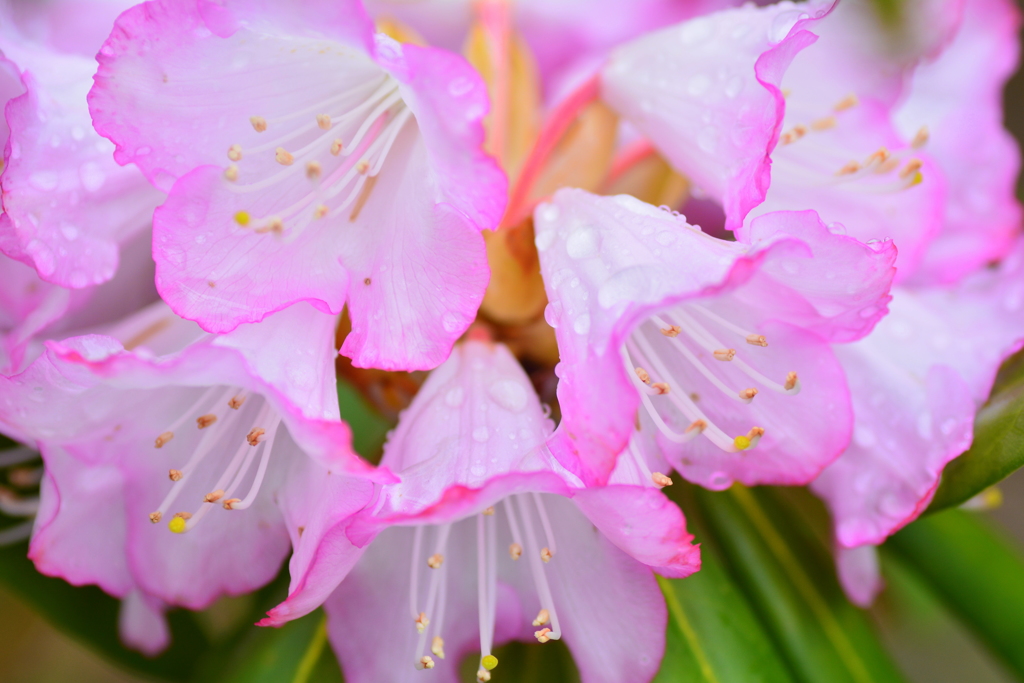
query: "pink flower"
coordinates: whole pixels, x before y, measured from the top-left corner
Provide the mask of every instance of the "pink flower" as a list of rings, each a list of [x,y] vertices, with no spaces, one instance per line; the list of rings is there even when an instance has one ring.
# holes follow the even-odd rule
[[[686,576],[699,568],[699,550],[692,545],[681,511],[648,481],[622,474],[624,484],[586,489],[551,457],[544,444],[552,429],[523,370],[504,347],[471,340],[457,347],[448,361],[431,374],[389,440],[382,463],[401,474],[401,483],[383,487],[376,504],[339,524],[311,549],[300,543],[292,562],[292,586],[288,600],[270,612],[264,625],[275,625],[309,612],[326,599],[331,639],[350,681],[455,680],[459,658],[479,648],[481,654],[479,680],[488,680],[495,661],[490,648],[508,639],[567,640],[586,683],[648,681],[656,671],[664,648],[665,605],[650,568],[669,576]]]
[[[782,212],[763,216],[752,223],[753,246],[711,238],[676,216],[626,196],[600,198],[578,190],[562,190],[535,212],[536,240],[550,302],[545,317],[556,330],[560,354],[558,395],[563,417],[551,448],[567,468],[579,457],[585,481],[606,482],[616,454],[624,448],[638,416],[645,429],[657,429],[659,442],[683,476],[710,489],[727,488],[735,479],[749,485],[807,483],[842,452],[849,439],[852,421],[846,378],[830,347],[833,341],[852,341],[866,334],[885,312],[895,250],[889,242],[865,245],[828,229],[813,212]]]
[[[96,65],[91,56],[58,51],[23,37],[6,18],[0,36],[0,103],[4,103],[5,120],[0,123],[0,141],[5,147],[1,179],[3,212],[0,216],[0,251],[35,268],[44,281],[76,290],[111,280],[119,265],[119,246],[149,228],[151,213],[163,195],[151,187],[136,169],[122,168],[113,160],[114,147],[93,130],[86,99]],[[50,16],[53,26],[65,26],[54,16]]]
[[[139,5],[122,15],[99,55],[100,69],[89,101],[98,131],[116,142],[118,162],[137,164],[154,184],[171,194],[154,218],[158,289],[173,309],[210,331],[223,332],[301,300],[336,314],[347,304],[353,326],[342,350],[358,365],[400,370],[436,367],[474,317],[488,278],[481,229],[495,227],[505,203],[505,177],[481,149],[487,102],[485,85],[463,59],[439,50],[401,44],[377,34],[358,3],[315,0],[281,4],[240,0],[219,4],[158,0]]]
[[[73,584],[96,584],[112,595],[125,598],[126,639],[150,652],[165,645],[165,636],[131,628],[131,624],[154,622],[165,604],[201,609],[221,595],[248,592],[273,578],[289,551],[289,535],[300,535],[321,495],[329,495],[335,507],[362,508],[374,490],[369,479],[394,480],[384,471],[376,473],[351,452],[349,428],[339,420],[333,376],[333,319],[303,303],[221,337],[210,336],[158,304],[112,328],[109,335],[86,335],[46,344],[43,353],[22,374],[0,380],[0,425],[10,426],[40,448],[47,468],[30,553],[40,572],[62,577]]]

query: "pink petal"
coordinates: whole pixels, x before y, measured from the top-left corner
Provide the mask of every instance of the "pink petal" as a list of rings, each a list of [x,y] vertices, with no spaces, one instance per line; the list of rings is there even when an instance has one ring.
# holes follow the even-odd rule
[[[170,644],[170,633],[168,624],[163,612],[164,608],[160,602],[135,589],[122,599],[119,615],[119,633],[122,641],[128,646],[148,656],[156,656]]]
[[[789,62],[816,39],[813,31],[828,5],[799,6],[783,3],[760,8],[752,6],[722,11],[641,37],[617,49],[602,73],[602,97],[645,135],[685,175],[724,206],[728,229],[737,229],[748,212],[764,199],[770,180],[770,154],[777,141],[786,103],[779,87]]]
[[[844,591],[851,602],[862,608],[869,608],[882,588],[883,583],[880,573],[878,553],[877,547],[873,545],[864,545],[854,548],[836,547],[835,557],[838,576]]]
[[[1018,64],[1020,13],[1014,4],[997,0],[969,0],[965,5],[964,18],[951,45],[934,62],[917,67],[910,82],[908,96],[895,114],[897,125],[909,140],[925,125],[930,136],[926,148],[939,165],[948,182],[944,220],[941,234],[930,246],[914,282],[952,282],[1008,253],[1021,222],[1021,209],[1015,193],[1020,161],[1019,147],[1003,126],[1002,88]]]

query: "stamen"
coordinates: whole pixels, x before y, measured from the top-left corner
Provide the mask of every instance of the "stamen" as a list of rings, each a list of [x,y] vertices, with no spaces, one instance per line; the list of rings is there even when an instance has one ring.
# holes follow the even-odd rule
[[[885,147],[881,147],[870,155],[866,160],[864,164],[865,167],[871,167],[876,164],[880,164],[886,161],[890,157],[890,153]]]
[[[434,636],[432,640],[431,648],[431,652],[436,656],[441,659],[445,659],[444,648],[444,641],[442,637],[438,636]]]
[[[836,127],[837,123],[837,119],[833,116],[830,116],[822,118],[816,120],[811,123],[811,128],[816,131],[824,131]]]
[[[233,409],[238,410],[243,404],[246,398],[244,394],[239,394],[231,398],[228,403],[229,407]]]
[[[536,627],[542,626],[550,622],[550,615],[548,610],[541,608],[536,618],[533,620],[532,625]]]
[[[162,433],[156,438],[155,443],[155,448],[161,448],[173,439],[174,435],[173,432],[168,431]]]
[[[419,616],[418,607],[418,585],[419,559],[422,548],[422,544],[424,529],[422,526],[415,526],[412,556],[410,575],[410,611],[414,620]]]
[[[540,630],[535,632],[534,634],[538,641],[543,644],[548,642],[552,639],[550,635],[553,631],[549,628],[544,628]]]
[[[267,224],[259,228],[257,228],[255,232],[259,234],[273,233],[279,235],[283,233],[284,229],[284,224],[281,218],[276,216],[269,218]]]
[[[416,627],[417,632],[423,634],[430,622],[425,612],[420,612],[416,618],[414,623]]]
[[[548,608],[554,630],[545,628],[547,639],[558,639],[561,635],[558,616],[546,577],[540,553],[531,551],[538,547],[532,523],[530,511],[525,497],[515,494],[518,504],[519,512],[523,522],[523,528],[529,548],[528,559],[535,584],[542,607]]]
[[[169,469],[169,479],[175,482],[179,481],[182,477],[182,471],[175,469]]]
[[[286,166],[292,165],[294,161],[294,156],[282,147],[277,147],[275,151],[275,160],[280,164]]]
[[[911,147],[915,149],[919,149],[927,143],[929,139],[929,131],[927,126],[922,126],[917,132],[911,142]]]
[[[736,354],[736,350],[731,348],[727,349],[720,349],[713,351],[713,355],[716,360],[723,361],[731,361],[735,358]]]
[[[512,560],[518,560],[522,555],[523,550],[521,544],[513,542],[509,547],[509,553]]]
[[[236,162],[241,160],[243,156],[242,153],[242,147],[238,144],[232,144],[229,148],[227,155],[230,160]]]
[[[541,559],[546,563],[550,562],[553,556],[549,548],[545,547],[541,549],[540,554]]]
[[[856,161],[850,161],[836,172],[836,176],[841,176],[850,175],[856,173],[861,170],[860,164]]]
[[[238,180],[239,174],[239,170],[237,165],[232,164],[225,170],[224,174],[224,178],[230,182],[234,182]]]
[[[356,165],[356,169],[358,173],[362,175],[366,175],[369,169],[369,163],[366,159],[361,159]]]
[[[151,513],[150,512],[149,517],[150,521],[155,524],[160,522],[162,518],[162,513],[158,511],[155,512]]]
[[[651,386],[655,391],[656,394],[661,395],[668,394],[670,390],[670,386],[664,382],[652,383]]]
[[[184,533],[186,530],[186,522],[192,517],[191,513],[185,512],[178,512],[173,516],[168,525],[169,530],[175,533]]]
[[[686,429],[684,433],[690,433],[696,429],[699,433],[704,431],[708,426],[707,422],[702,419],[698,419],[690,424]]]
[[[419,663],[417,668],[422,669],[430,669],[434,668],[435,664],[433,659],[429,655],[425,655],[419,659]]]
[[[652,481],[657,487],[661,488],[672,485],[673,482],[671,478],[659,472],[654,472],[651,476]]]
[[[444,559],[443,555],[439,553],[434,553],[436,554],[430,556],[427,560],[427,565],[432,569],[437,569],[441,567],[443,563]]]
[[[509,554],[512,560],[519,560],[523,553],[522,538],[515,514],[509,498],[505,498],[503,502],[506,511],[506,515],[513,540],[509,547]]]
[[[323,204],[319,204],[314,211],[314,218],[319,219],[325,216],[328,212],[328,207]]]
[[[235,498],[230,498],[222,504],[223,509],[228,510],[233,510],[238,509],[237,506],[241,501],[241,499]]]
[[[739,392],[739,398],[749,401],[753,399],[758,393],[758,390],[755,388],[748,388]]]
[[[489,506],[482,511],[482,514],[488,516],[493,516],[495,513],[495,509],[493,506]]]
[[[331,128],[331,118],[329,114],[324,113],[316,115],[316,119],[318,127],[323,130],[327,130]]]
[[[798,382],[798,376],[796,372],[791,371],[787,375],[786,382],[785,380],[784,388],[789,391],[795,388]]]
[[[533,492],[532,497],[537,507],[543,530],[544,530],[548,546],[545,550],[549,549],[549,556],[547,562],[555,554],[556,550],[555,539],[550,521],[542,497],[539,493]]]
[[[311,161],[306,164],[306,177],[312,180],[320,179],[322,168],[319,162],[315,161]]]
[[[898,174],[899,178],[904,179],[919,171],[923,165],[923,162],[919,159],[914,158],[910,160]]]
[[[260,116],[250,116],[250,122],[256,132],[263,132],[267,130],[267,122],[265,118]]]
[[[216,414],[211,413],[200,416],[196,421],[198,429],[204,429],[209,426],[215,423],[218,419]]]
[[[677,337],[681,332],[681,328],[676,325],[672,325],[667,328],[660,329],[660,332],[664,335],[671,338]]]
[[[833,106],[834,111],[838,112],[846,110],[856,106],[859,104],[859,100],[855,94],[849,94]]]
[[[332,143],[330,149],[330,153],[335,156],[338,156],[344,147],[342,139],[335,139]]]
[[[206,494],[203,500],[208,503],[214,503],[220,500],[225,494],[225,490],[219,489]]]
[[[249,445],[254,447],[261,443],[266,432],[263,428],[254,427],[247,433],[246,440]]]
[[[644,384],[650,384],[650,377],[648,372],[644,368],[640,367],[635,367],[635,373]]]
[[[746,336],[746,341],[748,344],[763,347],[767,347],[768,343],[765,336],[761,335],[750,334]]]

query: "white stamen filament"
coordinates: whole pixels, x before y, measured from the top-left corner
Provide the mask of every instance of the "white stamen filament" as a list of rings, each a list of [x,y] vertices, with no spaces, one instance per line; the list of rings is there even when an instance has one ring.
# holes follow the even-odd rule
[[[413,619],[417,619],[419,615],[418,606],[418,579],[420,560],[424,530],[424,526],[415,526],[412,556],[410,575],[410,612]]]
[[[434,614],[438,601],[442,580],[444,576],[444,571],[431,571],[430,576],[430,581],[428,589],[427,600],[424,612],[429,620]],[[442,524],[437,527],[437,535],[435,551],[434,555],[444,555],[452,524]],[[421,660],[427,641],[429,629],[424,627],[419,634],[416,650],[416,658],[417,662]],[[415,562],[420,562],[423,558],[416,558]]]
[[[547,548],[552,556],[556,554],[555,538],[553,533],[551,524],[544,505],[541,495],[535,492],[531,494],[537,507],[539,516],[544,530],[547,542]]]
[[[529,562],[534,581],[541,603],[541,607],[548,610],[551,620],[552,628],[547,637],[552,640],[560,639],[561,633],[560,624],[540,554],[540,548],[537,544],[528,503],[523,495],[515,495],[522,521],[522,527],[525,533],[527,544],[524,548]]]

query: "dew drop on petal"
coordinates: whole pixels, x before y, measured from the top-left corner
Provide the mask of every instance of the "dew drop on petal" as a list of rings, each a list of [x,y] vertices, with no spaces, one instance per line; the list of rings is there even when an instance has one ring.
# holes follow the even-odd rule
[[[441,317],[441,324],[445,331],[450,332],[455,332],[459,330],[461,326],[457,317],[451,311],[446,311]]]
[[[528,396],[526,389],[519,383],[513,380],[508,379],[499,381],[489,387],[488,393],[495,402],[502,407],[512,412],[521,412],[527,404]]]
[[[573,324],[573,330],[578,334],[583,335],[590,331],[591,323],[591,316],[587,313],[583,313],[576,318]]]
[[[464,397],[464,391],[462,387],[453,387],[445,394],[445,403],[451,407],[458,407],[463,403]]]
[[[545,321],[553,328],[557,328],[560,320],[562,305],[556,301],[550,303],[545,307],[544,312]]]
[[[600,246],[600,238],[597,232],[592,228],[588,226],[583,226],[572,232],[566,239],[566,250],[569,256],[574,259],[579,259],[590,258],[598,254]]]
[[[39,171],[32,173],[29,177],[29,183],[36,189],[42,191],[51,191],[57,188],[59,178],[57,173],[53,171]]]
[[[483,443],[488,441],[490,437],[490,433],[489,429],[485,426],[479,426],[474,429],[472,434],[473,438],[476,442]]]

